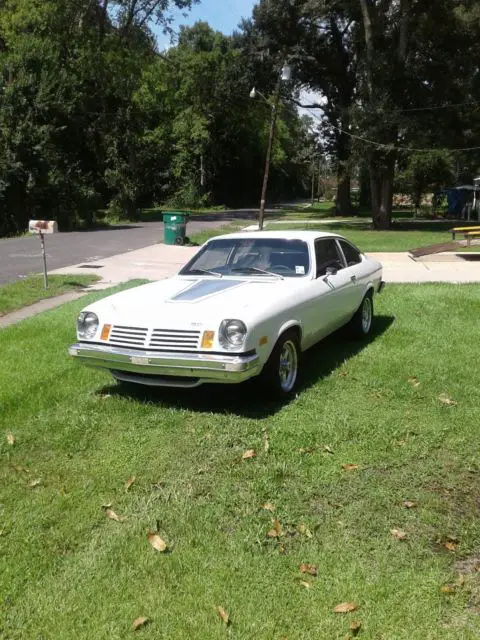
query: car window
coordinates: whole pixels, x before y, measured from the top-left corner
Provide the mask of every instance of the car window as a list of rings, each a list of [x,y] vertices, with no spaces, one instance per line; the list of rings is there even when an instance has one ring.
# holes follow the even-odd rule
[[[340,270],[345,267],[344,266],[343,260],[339,252],[335,239],[326,239],[316,240],[315,247],[317,270],[317,278],[326,274],[327,268],[331,267]]]
[[[190,274],[195,275],[207,271],[212,272],[211,276],[240,276],[244,277],[274,274],[285,277],[304,277],[310,272],[310,261],[307,243],[301,240],[294,239],[251,237],[239,238],[211,240],[180,273],[184,275]]]
[[[228,245],[216,245],[218,246],[213,246],[207,251],[203,252],[199,255],[195,265],[196,269],[215,270],[215,268],[220,267],[226,264],[232,251],[232,247]]]
[[[361,256],[360,252],[347,242],[340,240],[340,244],[346,260],[348,266],[352,266],[357,264],[361,262]]]

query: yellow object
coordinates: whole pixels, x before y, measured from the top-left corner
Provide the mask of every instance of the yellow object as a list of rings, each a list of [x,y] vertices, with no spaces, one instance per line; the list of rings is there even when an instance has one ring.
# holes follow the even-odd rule
[[[102,329],[101,336],[101,340],[107,341],[109,338],[110,333],[111,329],[111,325],[107,324],[105,324]]]
[[[262,336],[264,337],[260,338],[259,345],[260,346],[266,345],[268,342],[268,337],[266,336]]]
[[[211,349],[213,346],[214,341],[215,333],[214,331],[205,331],[202,338],[201,347],[205,349]]]

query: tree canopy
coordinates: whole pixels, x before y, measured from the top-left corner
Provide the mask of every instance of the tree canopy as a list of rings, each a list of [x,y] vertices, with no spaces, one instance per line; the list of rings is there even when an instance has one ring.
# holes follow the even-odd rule
[[[255,203],[259,198],[270,118],[270,105],[249,99],[250,90],[257,82],[258,64],[252,62],[242,33],[229,38],[202,23],[180,30],[175,46],[160,54],[150,27],[155,22],[168,33],[170,29],[170,8],[189,9],[193,0],[5,0],[0,7],[0,62],[2,73],[0,104],[0,236],[24,230],[30,217],[55,218],[65,230],[80,222],[89,224],[96,210],[108,208],[119,217],[135,217],[140,207],[166,203],[187,207],[209,204]],[[286,105],[280,114],[272,164],[271,195],[293,197],[305,190],[305,148],[312,144],[310,130],[291,105]],[[272,75],[273,61],[262,64],[264,75]],[[268,100],[269,85],[264,85]]]

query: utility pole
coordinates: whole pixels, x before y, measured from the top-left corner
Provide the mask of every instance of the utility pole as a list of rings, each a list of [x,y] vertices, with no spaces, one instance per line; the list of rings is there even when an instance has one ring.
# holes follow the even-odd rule
[[[275,134],[280,97],[281,78],[279,77],[275,88],[274,101],[272,107],[272,111],[268,144],[262,189],[259,216],[259,230],[263,229],[265,213],[266,200],[268,185],[271,160],[272,151]]]
[[[205,173],[204,162],[204,158],[203,154],[201,154],[200,159],[200,182],[202,189],[205,185]]]
[[[312,160],[311,169],[312,173],[311,186],[311,204],[313,208],[313,206],[315,199],[315,157],[313,156]]]

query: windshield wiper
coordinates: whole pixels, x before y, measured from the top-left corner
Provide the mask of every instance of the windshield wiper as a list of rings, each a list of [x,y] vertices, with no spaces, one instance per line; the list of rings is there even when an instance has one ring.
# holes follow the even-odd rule
[[[224,277],[220,273],[213,271],[211,271],[206,269],[198,268],[193,268],[195,269],[191,269],[188,271],[188,275],[193,275],[197,273],[202,273],[216,277],[220,278]]]
[[[257,273],[273,276],[279,279],[283,280],[284,278],[283,276],[277,273],[255,267],[244,267],[242,268],[236,268],[232,269],[232,272],[236,272]]]

